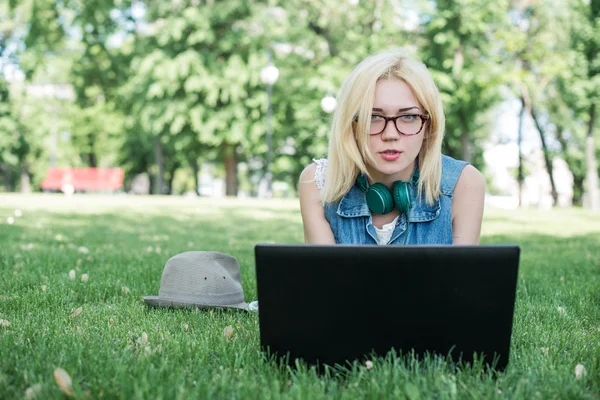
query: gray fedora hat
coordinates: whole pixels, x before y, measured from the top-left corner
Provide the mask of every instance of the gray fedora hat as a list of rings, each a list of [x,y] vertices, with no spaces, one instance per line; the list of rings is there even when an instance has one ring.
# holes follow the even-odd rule
[[[234,257],[220,252],[190,251],[175,255],[167,261],[163,271],[158,296],[144,296],[144,300],[148,305],[160,307],[173,307],[177,308],[194,307],[204,308],[208,307],[223,308],[235,308],[248,310],[248,305],[245,301],[241,281],[239,264]]]

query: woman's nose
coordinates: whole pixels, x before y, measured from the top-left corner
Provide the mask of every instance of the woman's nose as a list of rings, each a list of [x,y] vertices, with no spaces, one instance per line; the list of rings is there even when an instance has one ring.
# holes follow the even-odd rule
[[[388,141],[393,140],[398,140],[398,139],[400,135],[396,128],[395,123],[395,121],[388,121],[388,122],[385,128],[381,134],[382,140]]]

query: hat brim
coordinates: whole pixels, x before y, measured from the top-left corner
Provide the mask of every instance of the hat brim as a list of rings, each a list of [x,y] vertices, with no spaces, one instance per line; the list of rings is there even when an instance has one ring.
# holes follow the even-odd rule
[[[143,299],[145,302],[147,304],[154,307],[171,308],[192,308],[196,307],[201,308],[208,308],[239,309],[249,311],[249,304],[245,302],[236,304],[228,305],[203,304],[201,303],[189,302],[173,299],[169,299],[161,298],[158,296],[144,296]]]

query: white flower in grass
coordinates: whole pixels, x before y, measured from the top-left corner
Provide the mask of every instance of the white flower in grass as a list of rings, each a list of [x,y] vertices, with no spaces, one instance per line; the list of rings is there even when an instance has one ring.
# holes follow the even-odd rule
[[[577,364],[575,368],[575,375],[577,380],[581,380],[587,373],[587,372],[583,364]]]
[[[0,326],[3,327],[8,327],[12,324],[7,320],[0,319]]]
[[[365,363],[366,368],[369,370],[373,368],[373,362],[371,360],[367,360]]]
[[[156,253],[159,254],[161,253],[161,249],[160,247],[156,247],[155,250]]]
[[[189,331],[189,326],[187,323],[183,325],[184,332],[185,330],[186,332]]]
[[[153,248],[152,246],[148,246],[146,250],[148,253],[153,252]]]
[[[548,355],[549,349],[548,347],[543,347],[540,349],[544,355]]]
[[[564,282],[565,279],[564,276],[561,276],[560,279],[561,282]]]
[[[88,274],[87,273],[83,273],[85,274],[82,274],[81,279],[83,282],[87,282],[89,278]]]
[[[69,375],[64,369],[60,368],[56,368],[53,373],[55,381],[59,387],[67,396],[72,397],[74,396],[71,377]]]
[[[89,249],[86,247],[82,246],[81,245],[78,249],[79,252],[83,254],[87,254],[89,253]]]
[[[26,389],[24,396],[24,400],[32,400],[38,398],[41,392],[41,386],[40,384],[36,384]]]
[[[47,288],[47,286],[45,285],[43,285],[41,286],[42,292],[46,292]]]
[[[566,313],[566,311],[564,307],[559,306],[557,309],[558,313],[562,315],[565,315]]]
[[[14,212],[14,215],[17,217],[21,217],[22,215],[22,211],[20,209],[16,209]]]
[[[6,220],[7,224],[11,225],[14,224],[15,221],[13,217],[11,216],[9,216]]]
[[[69,272],[69,279],[74,280],[76,277],[76,271],[73,269],[72,268]]]
[[[122,286],[122,293],[125,295],[129,294],[130,291],[128,287],[124,286]]]
[[[55,236],[55,240],[58,241],[62,241],[63,239],[63,238],[62,234],[58,234]]]
[[[138,339],[138,343],[144,344],[148,343],[148,336],[146,332],[142,332],[142,334]]]

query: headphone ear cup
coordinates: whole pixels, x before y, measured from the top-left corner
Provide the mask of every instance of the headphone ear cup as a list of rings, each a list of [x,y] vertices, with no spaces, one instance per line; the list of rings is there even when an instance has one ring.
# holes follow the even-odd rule
[[[401,181],[395,181],[392,187],[393,197],[397,210],[401,214],[408,214],[412,204],[409,189],[409,183]]]
[[[375,183],[369,187],[366,193],[366,198],[367,204],[370,210],[376,214],[386,214],[393,211],[394,205],[394,200],[392,195],[386,186],[380,183]]]

